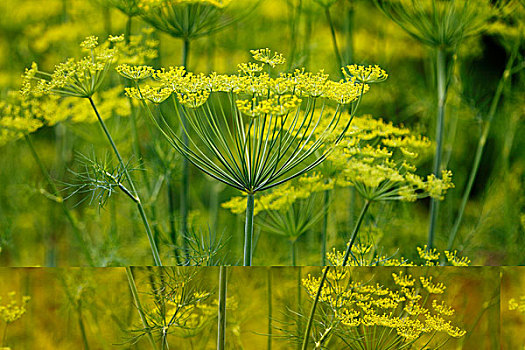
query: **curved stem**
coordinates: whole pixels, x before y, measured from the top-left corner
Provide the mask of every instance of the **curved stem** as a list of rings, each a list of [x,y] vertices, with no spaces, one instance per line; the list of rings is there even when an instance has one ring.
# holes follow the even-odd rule
[[[437,78],[437,98],[438,102],[437,107],[436,134],[436,147],[433,166],[433,173],[437,178],[441,178],[441,165],[443,142],[446,99],[446,61],[445,52],[443,48],[438,48],[436,56]],[[432,198],[430,208],[430,220],[428,234],[428,248],[432,248],[434,244],[435,234],[439,209],[439,199]]]
[[[77,241],[90,266],[94,266],[94,261],[88,246],[84,240],[82,236],[81,231],[76,220],[71,211],[67,206],[65,202],[60,194],[58,189],[55,183],[48,172],[40,158],[35,148],[29,135],[25,135],[25,140],[30,150],[32,155],[35,160],[48,184],[53,192],[53,196],[55,196],[60,203],[63,211],[67,219],[70,223],[73,229],[74,234]]]
[[[152,232],[143,207],[134,184],[125,164],[105,124],[98,111],[94,102],[90,96],[89,100],[94,111],[102,128],[108,139],[114,152],[117,157],[121,167],[123,168],[126,179],[130,186],[131,192],[135,198],[134,200],[136,204],[144,226],[145,228],[152,252],[154,261],[156,266],[162,266],[162,265],[158,251]]]
[[[308,343],[308,339],[309,339],[315,313],[322,289],[324,285],[330,266],[326,266],[323,273],[312,307],[310,313],[306,329],[304,335],[302,347],[302,350],[307,350]]]
[[[156,350],[158,349],[157,345],[150,330],[150,327],[147,321],[146,315],[144,313],[140,300],[138,292],[131,269],[131,267],[126,267],[126,271],[128,282],[134,302],[139,314],[142,324],[153,349]]]
[[[371,203],[371,201],[370,200],[366,200],[364,205],[359,216],[355,226],[351,237],[347,246],[343,261],[342,266],[345,266],[347,264],[351,251],[352,246],[355,242],[356,238],[365,215]]]
[[[218,313],[218,331],[217,346],[217,350],[224,350],[226,342],[225,341],[226,319],[226,309],[227,287],[227,273],[226,266],[219,266],[219,290]]]
[[[252,262],[252,245],[253,231],[254,209],[254,193],[248,193],[247,198],[247,203],[245,225],[244,252],[244,257],[243,261],[245,266],[251,266]]]

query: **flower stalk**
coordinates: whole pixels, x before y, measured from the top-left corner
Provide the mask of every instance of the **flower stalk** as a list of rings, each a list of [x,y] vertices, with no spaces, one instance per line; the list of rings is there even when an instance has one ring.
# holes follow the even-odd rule
[[[219,266],[219,290],[218,313],[218,331],[217,346],[217,350],[224,350],[226,347],[225,330],[226,332],[226,311],[227,289],[227,270],[226,266]]]
[[[433,165],[433,173],[437,178],[441,178],[441,166],[445,118],[447,93],[446,62],[446,51],[442,48],[437,48],[436,57],[437,92],[437,109],[436,132],[436,147]],[[428,247],[432,248],[434,243],[437,221],[439,210],[439,200],[432,197],[430,208],[430,218],[428,234]]]
[[[152,232],[145,212],[142,203],[135,187],[134,183],[116,146],[111,135],[99,113],[93,100],[90,96],[89,99],[90,103],[107,138],[110,143],[113,150],[118,159],[119,163],[124,170],[124,174],[126,179],[130,186],[131,198],[136,204],[142,221],[145,228],[152,252],[154,262],[156,266],[162,266],[162,264],[155,240]]]
[[[347,247],[342,264],[343,268],[347,263],[350,256],[351,251],[352,247],[354,244],[358,234],[359,230],[364,218],[367,211],[371,203],[371,201],[369,200],[365,200],[365,203],[362,209],[358,218],[351,237],[347,245]]]
[[[138,292],[131,269],[128,265],[126,268],[126,273],[129,285],[134,302],[137,309],[143,326],[146,332],[146,334],[151,345],[154,350],[158,350],[157,345],[150,330],[150,328],[146,316],[143,311]]]
[[[327,277],[330,266],[325,266],[322,277],[320,281],[318,289],[315,297],[313,302],[308,321],[304,335],[302,346],[301,350],[307,350],[312,326],[318,302],[325,282]]]
[[[245,223],[245,227],[244,250],[244,266],[252,266],[252,255],[253,253],[252,248],[253,232],[254,210],[254,193],[248,193],[247,198],[246,218]]]

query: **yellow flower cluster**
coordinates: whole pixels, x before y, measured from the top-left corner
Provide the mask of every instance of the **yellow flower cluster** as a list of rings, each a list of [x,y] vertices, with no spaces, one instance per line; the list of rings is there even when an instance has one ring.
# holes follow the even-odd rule
[[[235,102],[240,111],[253,117],[265,115],[281,116],[292,111],[304,101],[321,98],[332,101],[340,105],[345,105],[355,101],[369,89],[368,85],[359,83],[353,78],[337,82],[329,80],[329,76],[321,71],[315,74],[298,68],[294,73],[282,73],[276,78],[271,77],[268,73],[262,72],[266,64],[273,66],[284,62],[282,55],[266,49],[252,50],[254,58],[263,62],[259,64],[250,62],[238,64],[238,74],[232,75],[225,75],[214,73],[208,75],[186,72],[185,67],[172,67],[155,71],[150,66],[142,66],[134,67],[126,65],[117,66],[117,71],[123,76],[134,81],[151,77],[156,81],[160,88],[169,89],[177,96],[180,103],[189,108],[201,107],[212,93],[231,93],[239,97]],[[140,98],[139,92],[131,89],[127,95]],[[242,96],[249,96],[248,100]]]
[[[127,64],[123,64],[116,67],[116,71],[121,75],[126,78],[132,80],[140,80],[148,78],[152,76],[154,72],[153,68],[149,66],[130,66]]]
[[[420,155],[428,153],[431,147],[431,142],[425,137],[413,134],[410,130],[403,127],[397,127],[380,119],[375,119],[370,116],[364,116],[360,118],[355,118],[349,130],[334,152],[329,156],[327,166],[332,170],[326,175],[335,179],[338,186],[354,186],[363,197],[371,201],[380,201],[397,200],[410,201],[429,196],[442,199],[447,190],[453,187],[450,171],[444,171],[440,180],[433,175],[424,178],[416,174],[416,162]]]
[[[330,184],[324,184],[320,182],[321,178],[319,174],[312,174],[314,175],[299,178],[297,182],[288,182],[276,188],[272,191],[256,197],[254,205],[254,215],[266,210],[280,210],[288,208],[295,202],[300,199],[308,198],[313,192],[325,190],[333,186]],[[246,208],[246,195],[242,196],[237,196],[222,204],[223,208],[231,210],[234,214],[241,214],[245,212]]]
[[[509,310],[512,311],[516,310],[521,313],[524,313],[525,315],[525,296],[521,296],[520,298],[519,296],[519,300],[514,299],[516,298],[511,298],[509,301]]]
[[[424,263],[417,263],[404,258],[396,259],[390,256],[378,254],[373,244],[368,244],[358,243],[353,245],[351,250],[353,258],[348,260],[347,266],[392,266],[396,267],[431,266],[438,266],[440,254],[436,249],[428,250],[426,244],[423,248],[417,247],[418,254]],[[457,251],[443,251],[446,257],[448,262],[451,266],[469,266],[471,262],[469,258],[457,256]],[[334,266],[342,266],[345,253],[334,249],[326,254],[328,261]]]
[[[37,130],[44,125],[43,120],[45,113],[40,104],[35,101],[23,99],[19,94],[11,93],[8,100],[4,101],[0,101],[0,146],[20,138]]]
[[[0,306],[0,317],[6,324],[12,323],[21,318],[25,314],[26,310],[26,306],[31,298],[28,296],[23,296],[20,302],[16,298],[16,292],[11,292],[8,294],[9,300],[6,304]],[[0,296],[0,303],[2,299]]]
[[[355,78],[358,82],[365,83],[374,83],[381,82],[387,79],[388,75],[385,70],[376,65],[372,66],[360,66],[354,64],[342,68],[344,75],[348,78]]]
[[[144,49],[140,43],[141,37],[135,37],[140,40],[131,41],[127,44],[123,42],[123,36],[110,36],[104,43],[99,45],[98,38],[94,36],[89,36],[80,45],[82,49],[88,51],[88,55],[79,59],[71,58],[55,66],[54,72],[50,74],[39,70],[35,62],[31,67],[24,72],[21,93],[25,96],[32,95],[38,97],[43,95],[54,94],[67,97],[75,97],[88,98],[93,96],[99,89],[112,64],[116,61],[131,63],[136,63],[147,57],[151,58],[156,56],[156,43],[149,43],[150,48]],[[119,69],[123,74],[129,74],[131,78],[145,73],[141,70],[123,64]]]
[[[427,290],[431,290],[427,296],[420,294],[420,287],[417,283],[417,279],[402,272],[392,274],[393,280],[393,287],[389,288],[379,284],[365,283],[356,280],[350,276],[350,269],[336,267],[329,271],[320,293],[319,300],[331,311],[336,322],[327,326],[332,327],[347,327],[349,332],[357,334],[356,341],[372,345],[377,339],[362,339],[368,335],[375,334],[382,328],[390,328],[406,343],[412,342],[426,335],[433,338],[432,334],[438,332],[450,337],[457,338],[462,337],[466,332],[452,325],[450,320],[445,319],[454,314],[454,310],[443,301],[439,301],[429,294],[435,294],[438,285],[443,291],[445,287],[442,283],[432,284],[432,277],[420,277],[421,286]],[[320,286],[321,279],[309,275],[301,282],[311,298],[315,298]],[[431,283],[434,289],[428,288]],[[394,336],[393,343],[397,341]]]
[[[286,61],[282,54],[274,52],[267,48],[263,49],[253,50],[249,50],[255,60],[258,61],[265,63],[271,66],[272,68],[278,65],[284,64]]]

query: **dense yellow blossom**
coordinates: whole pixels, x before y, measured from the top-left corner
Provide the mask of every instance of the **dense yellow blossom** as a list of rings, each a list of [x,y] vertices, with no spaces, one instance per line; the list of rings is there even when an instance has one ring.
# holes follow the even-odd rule
[[[333,321],[324,327],[329,328],[345,327],[346,332],[357,335],[354,341],[369,344],[373,344],[378,340],[367,336],[379,332],[381,328],[393,329],[399,338],[393,336],[389,337],[390,346],[412,342],[428,334],[430,343],[435,333],[441,333],[445,336],[456,338],[462,337],[467,332],[452,325],[450,320],[445,318],[454,315],[454,310],[442,300],[438,300],[433,294],[443,294],[445,287],[442,283],[431,284],[432,276],[427,277],[421,276],[417,279],[400,272],[392,274],[394,285],[390,288],[368,281],[364,283],[357,280],[351,276],[351,270],[347,268],[335,267],[328,273],[319,295],[319,300],[329,311]],[[309,275],[301,281],[311,299],[316,297],[322,279]],[[428,290],[428,295],[421,294],[420,286]],[[442,292],[435,293],[438,286]],[[415,284],[418,279],[422,285]],[[388,348],[383,341],[382,346]]]
[[[25,314],[26,310],[26,306],[31,298],[28,296],[23,296],[19,302],[16,297],[16,292],[11,292],[7,295],[9,299],[6,304],[0,304],[0,319],[3,320],[6,324],[12,323],[21,318]],[[3,300],[0,296],[0,302]]]

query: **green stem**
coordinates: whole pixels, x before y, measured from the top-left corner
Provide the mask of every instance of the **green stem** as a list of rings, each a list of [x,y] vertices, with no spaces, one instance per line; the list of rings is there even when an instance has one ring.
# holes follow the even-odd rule
[[[441,178],[441,164],[443,143],[445,114],[447,89],[446,88],[446,60],[444,48],[438,48],[436,58],[437,72],[437,98],[438,102],[437,107],[436,136],[436,147],[433,166],[433,173],[437,178]],[[439,199],[432,198],[430,208],[430,220],[428,234],[428,248],[432,248],[434,244],[435,234],[439,209]]]
[[[326,254],[327,238],[328,220],[329,210],[328,210],[330,198],[330,189],[329,191],[328,189],[324,191],[324,208],[322,228],[321,235],[321,266],[325,266],[326,264]]]
[[[132,16],[127,16],[125,32],[125,43],[128,44],[130,43],[130,38],[132,26]]]
[[[302,310],[302,302],[301,298],[302,284],[302,267],[298,266],[300,267],[296,267],[297,271],[296,289],[297,297],[297,310]],[[297,313],[296,318],[297,329],[301,329],[302,317],[300,313]],[[297,345],[297,349],[301,349],[301,345],[299,342]]]
[[[292,239],[294,240],[290,240],[291,248],[291,266],[296,266],[296,243],[297,239]]]
[[[181,223],[181,232],[183,239],[183,250],[185,253],[187,264],[189,261],[189,256],[187,236],[188,230],[189,193],[189,162],[187,157],[183,157],[182,162],[181,187],[180,207]],[[190,41],[188,38],[184,38],[183,43],[182,60],[182,64],[187,70],[190,48]],[[189,139],[187,133],[183,131],[182,135],[182,139],[185,149],[189,149]],[[186,131],[187,127],[186,115],[181,113],[182,126]]]
[[[349,0],[348,5],[349,7],[347,11],[346,24],[346,44],[347,42],[346,49],[346,62],[350,62],[350,63],[354,61],[354,17],[355,11],[354,7],[355,5],[353,1]]]
[[[343,65],[343,61],[338,47],[335,29],[331,16],[329,7],[325,7],[325,14],[330,27],[333,49],[337,60],[338,68],[341,68]],[[340,74],[343,74],[341,70]]]
[[[79,326],[81,333],[84,346],[84,350],[88,350],[90,349],[84,324],[82,316],[82,308],[81,299],[78,303],[77,307],[78,319]]]
[[[85,256],[90,266],[94,266],[94,261],[89,250],[88,246],[84,240],[82,236],[81,231],[75,218],[63,199],[60,195],[59,191],[55,183],[48,172],[40,158],[35,148],[29,135],[25,135],[25,140],[30,150],[32,155],[40,169],[49,186],[51,187],[52,193],[57,199],[60,203],[63,211],[67,219],[70,223],[73,229],[74,234],[79,246],[81,250]]]
[[[219,290],[218,313],[218,325],[217,346],[217,350],[224,350],[226,345],[225,339],[226,323],[226,309],[227,287],[227,270],[226,266],[219,266]]]
[[[218,223],[219,201],[220,183],[214,183],[211,188],[210,191],[209,215],[210,219],[210,227],[212,227],[215,231]]]
[[[254,210],[254,193],[247,193],[247,203],[245,225],[244,252],[244,261],[243,259],[244,266],[251,266],[252,262],[252,244],[253,232]]]
[[[175,195],[171,178],[171,171],[168,171],[166,175],[166,180],[168,195],[169,224],[170,232],[170,240],[174,247],[175,258],[176,258],[178,264],[180,264],[179,248],[177,242],[177,234],[175,226],[175,217],[174,213],[175,207],[175,198],[174,200]]]
[[[140,300],[138,292],[131,269],[131,267],[126,267],[126,272],[130,288],[135,305],[137,309],[143,326],[149,340],[153,349],[157,350],[158,348],[153,336],[150,330],[150,327],[147,321],[146,315],[144,313]]]
[[[162,266],[161,260],[158,251],[152,232],[150,227],[143,207],[134,184],[125,164],[110,134],[93,101],[91,97],[88,98],[94,111],[103,130],[109,141],[114,152],[118,159],[120,165],[124,170],[124,174],[128,183],[129,183],[132,193],[144,226],[145,228],[152,252],[154,261],[156,266]]]
[[[272,272],[271,267],[267,267],[267,281],[268,289],[267,287],[268,309],[268,337],[267,350],[271,350],[272,346]]]
[[[457,216],[457,217],[449,237],[447,249],[451,250],[458,231],[461,224],[464,212],[477,174],[482,156],[493,118],[494,118],[499,102],[504,90],[505,85],[511,74],[510,73],[518,50],[514,49],[508,61],[502,76],[499,82],[488,113],[487,118],[483,126],[482,132],[478,142],[476,153],[474,157],[474,162],[470,172],[467,184],[462,199]]]
[[[289,63],[288,67],[292,69],[295,62],[295,58],[297,50],[297,29],[300,23],[300,17],[302,10],[302,0],[299,0],[298,4],[299,5],[295,6],[295,2],[290,2],[289,6],[291,11],[291,22],[290,27],[291,31],[290,36],[290,46],[291,44],[290,50]]]
[[[352,247],[355,242],[356,239],[361,225],[365,215],[372,201],[366,200],[364,205],[359,216],[355,226],[351,237],[348,243],[347,247],[342,264],[342,266],[346,266],[347,263],[350,256],[351,250]]]
[[[320,296],[323,287],[329,270],[331,266],[326,266],[323,273],[314,301],[312,305],[306,329],[304,335],[302,347],[302,350],[307,350],[308,342],[310,335],[311,330],[316,309]]]
[[[6,346],[7,333],[7,329],[9,324],[7,321],[5,324],[2,340],[1,346],[3,347]]]

